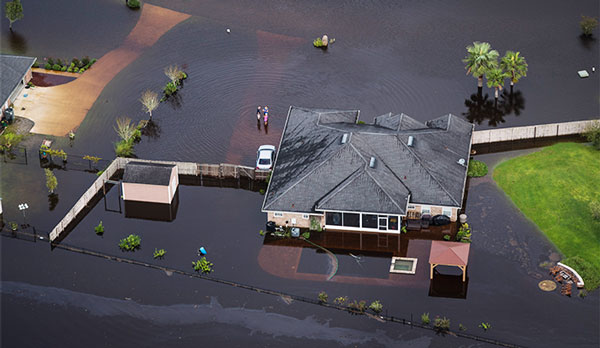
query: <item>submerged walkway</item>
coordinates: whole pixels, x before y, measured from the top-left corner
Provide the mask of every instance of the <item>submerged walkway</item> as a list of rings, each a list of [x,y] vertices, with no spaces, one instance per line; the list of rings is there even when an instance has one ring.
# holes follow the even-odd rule
[[[87,71],[75,80],[66,84],[50,87],[40,87],[33,89],[24,89],[14,105],[18,115],[33,120],[35,124],[31,132],[58,136],[65,136],[69,131],[77,128],[84,119],[87,113],[106,85],[123,69],[139,57],[145,49],[157,42],[159,38],[176,25],[190,17],[190,15],[148,4],[144,4],[142,13],[136,25],[120,46],[104,55]],[[27,97],[22,96],[27,93]]]

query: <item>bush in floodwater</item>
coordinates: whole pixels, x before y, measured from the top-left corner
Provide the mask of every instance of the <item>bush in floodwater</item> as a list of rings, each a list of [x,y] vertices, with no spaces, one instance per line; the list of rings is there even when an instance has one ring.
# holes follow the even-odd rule
[[[18,224],[17,223],[13,221],[8,223],[9,227],[12,231],[17,231],[18,227]]]
[[[133,145],[131,141],[129,141],[121,140],[115,144],[115,152],[118,158],[119,157],[129,157],[133,156],[134,152],[133,149]]]
[[[62,73],[63,72],[67,71],[68,68],[66,68],[68,67],[63,65],[61,69]]]
[[[421,316],[421,322],[425,325],[429,325],[430,321],[429,313],[427,312],[428,313],[423,313]]]
[[[467,223],[463,223],[460,227],[458,232],[457,233],[456,237],[456,241],[466,243],[471,243],[471,235],[472,235],[470,227]]]
[[[58,64],[54,64],[52,67],[52,70],[56,71],[60,71],[62,68],[62,66]]]
[[[486,322],[482,322],[478,327],[482,328],[485,332],[486,331],[491,328],[491,324],[490,324]]]
[[[155,250],[153,254],[154,259],[160,258],[162,259],[166,253],[167,252],[163,249],[158,249],[158,251],[155,247]]]
[[[264,236],[265,234],[265,230],[264,232],[261,228],[261,230],[259,230],[259,234],[260,236]]]
[[[75,67],[73,70],[74,73],[78,73],[79,72],[79,68]]]
[[[344,296],[340,296],[340,297],[335,298],[333,302],[334,302],[334,304],[342,305],[347,301],[348,297]]]
[[[127,5],[129,8],[136,9],[140,8],[140,1],[138,0],[127,0]]]
[[[590,36],[592,35],[594,30],[598,25],[598,20],[595,18],[582,15],[582,19],[580,22],[580,26],[584,36]]]
[[[307,231],[302,233],[302,237],[305,239],[309,239],[310,237],[310,232]]]
[[[119,248],[120,248],[125,251],[134,251],[140,247],[141,243],[141,239],[138,235],[130,234],[127,238],[121,239],[119,243]]]
[[[49,63],[45,63],[44,68],[44,69],[49,70],[53,69],[52,68],[52,65]]]
[[[459,324],[459,330],[462,331],[466,331],[467,329],[465,326],[460,323]]]
[[[81,68],[79,71],[80,74],[84,73],[86,69],[85,68]]]
[[[366,301],[362,300],[357,302],[355,299],[354,301],[349,303],[348,306],[348,311],[352,314],[357,314],[355,315],[361,314],[365,314],[363,313],[367,310]]]
[[[104,232],[104,227],[102,221],[100,221],[98,225],[94,228],[96,234],[98,235],[102,235]]]
[[[204,273],[208,273],[213,272],[213,263],[209,262],[205,257],[200,258],[202,259],[195,261],[197,262],[192,262],[193,267],[195,271]]]
[[[320,221],[318,218],[310,216],[310,230],[313,231],[321,232],[322,231],[322,227],[321,226]]]
[[[471,177],[480,177],[484,176],[488,173],[488,169],[487,165],[483,162],[476,160],[471,160],[470,162],[469,160],[468,171],[468,176]]]
[[[321,291],[318,295],[318,298],[320,302],[325,303],[328,301],[328,295],[325,291]]]
[[[436,317],[434,321],[434,326],[437,331],[448,331],[450,328],[450,319],[449,319],[445,317],[442,318]]]
[[[259,189],[259,193],[260,195],[264,195],[265,194],[265,190],[263,189]]]
[[[383,306],[379,300],[376,300],[370,304],[369,309],[373,310],[374,312],[378,314],[382,312]]]
[[[165,96],[167,96],[167,97],[177,92],[177,88],[176,84],[172,82],[168,82],[163,89]]]
[[[324,42],[323,44],[322,38],[318,37],[319,38],[316,38],[313,42],[314,47],[320,48],[325,47]]]

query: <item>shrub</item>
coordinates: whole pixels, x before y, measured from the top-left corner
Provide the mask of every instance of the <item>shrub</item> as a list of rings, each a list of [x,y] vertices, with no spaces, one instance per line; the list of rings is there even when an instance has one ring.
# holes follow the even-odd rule
[[[324,45],[322,40],[323,39],[319,37],[317,38],[313,41],[314,48],[315,47],[319,48],[324,47]]]
[[[450,321],[448,318],[444,317],[442,318],[436,317],[434,321],[434,326],[436,330],[441,331],[448,331],[450,328]]]
[[[141,130],[136,128],[133,132],[131,138],[134,141],[140,141],[141,139]]]
[[[62,72],[68,71],[66,70],[68,69],[67,66],[63,65],[61,69]]]
[[[45,63],[44,68],[44,69],[49,70],[53,69],[52,68],[52,65],[49,63]]]
[[[582,19],[580,22],[580,26],[584,36],[591,36],[594,30],[598,25],[598,20],[595,18],[582,15]]]
[[[96,234],[98,235],[102,235],[104,232],[104,227],[102,221],[100,221],[98,225],[94,228]]]
[[[96,165],[100,159],[101,161],[101,158],[99,157],[88,155],[87,155],[83,156],[84,161],[85,160],[89,160],[95,163]]]
[[[313,231],[321,232],[322,230],[322,228],[319,219],[311,216],[310,219],[310,230]]]
[[[444,240],[449,241],[451,238],[451,236],[449,235],[444,235],[443,238]]]
[[[57,64],[62,66],[63,65],[63,61],[59,58],[57,58],[56,63]]]
[[[457,233],[456,237],[456,241],[466,243],[470,243],[471,241],[471,230],[468,224],[469,223],[463,223],[460,227],[458,232]]]
[[[307,231],[302,233],[302,237],[305,239],[309,239],[310,237],[310,232]]]
[[[470,162],[469,160],[468,172],[468,176],[471,177],[480,177],[484,176],[488,173],[488,169],[487,165],[483,162],[475,160],[471,160]]]
[[[466,331],[467,329],[465,326],[460,323],[459,324],[459,330],[462,331]]]
[[[79,72],[79,68],[75,67],[73,70],[74,73],[78,73]]]
[[[133,148],[133,144],[130,142],[123,140],[121,140],[115,144],[115,152],[118,158],[119,157],[129,157],[133,156],[134,153]]]
[[[349,303],[348,306],[348,311],[352,314],[363,314],[366,310],[367,309],[366,305],[366,301],[362,300],[358,302],[355,299],[354,301]]]
[[[124,251],[134,251],[140,247],[141,243],[141,237],[138,237],[140,236],[134,234],[130,234],[127,238],[121,239],[119,243],[119,248]]]
[[[8,223],[9,227],[12,231],[16,231],[18,229],[18,225],[17,223],[13,221]]]
[[[213,263],[209,262],[205,257],[200,258],[202,259],[195,261],[197,262],[192,262],[193,267],[195,271],[201,272],[204,273],[208,273],[213,272]]]
[[[380,301],[376,300],[370,304],[369,309],[373,310],[376,313],[381,313],[383,309],[383,307]]]
[[[39,63],[37,61],[31,66],[34,68],[38,68],[39,67]]]
[[[587,141],[591,142],[594,147],[598,150],[600,150],[600,121],[595,121],[586,127],[586,128],[583,135],[587,140]]]
[[[74,57],[71,62],[71,67],[79,66],[80,62],[78,58]]]
[[[81,62],[84,66],[89,64],[90,60],[88,56],[84,56],[86,57],[82,58]]]
[[[52,67],[52,70],[56,71],[60,71],[62,67],[62,66],[58,64],[54,64]]]
[[[319,301],[323,303],[327,303],[328,299],[328,294],[326,292],[322,291],[318,294],[318,297]]]
[[[259,229],[259,234],[260,236],[264,236],[265,235],[265,231],[261,229],[260,231]]]
[[[482,328],[485,332],[486,331],[491,328],[491,324],[490,324],[486,322],[482,322],[478,327]]]
[[[367,123],[361,120],[359,120],[358,122],[357,120],[357,124],[365,124]]]
[[[167,252],[163,249],[159,249],[158,251],[155,247],[155,250],[153,254],[154,259],[159,258],[161,258],[162,259],[166,253]]]
[[[333,300],[334,304],[342,305],[346,302],[348,298],[345,296],[338,297]]]
[[[90,66],[94,64],[97,60],[98,59],[93,58],[95,59],[91,59],[89,64]]]
[[[165,95],[168,96],[172,95],[173,94],[177,91],[177,86],[172,82],[168,82],[165,86],[163,90]]]
[[[585,285],[585,290],[591,291],[597,288],[600,284],[600,270],[597,270],[595,266],[586,260],[579,256],[574,256],[560,261],[576,270],[579,275],[583,278]]]
[[[593,219],[598,220],[600,220],[600,201],[591,201],[589,204],[589,208]]]
[[[129,8],[136,9],[140,8],[140,1],[138,0],[127,0],[127,5]]]
[[[47,58],[47,63],[51,65],[51,66],[54,65],[54,59],[50,57]]]
[[[67,72],[73,72],[73,70],[70,66],[67,70]]]
[[[421,316],[421,322],[425,325],[429,325],[430,321],[429,313],[423,313]]]
[[[259,194],[264,195],[265,194],[265,190],[261,188],[260,190],[259,188]]]
[[[86,69],[85,68],[81,68],[79,71],[80,74],[84,73]]]

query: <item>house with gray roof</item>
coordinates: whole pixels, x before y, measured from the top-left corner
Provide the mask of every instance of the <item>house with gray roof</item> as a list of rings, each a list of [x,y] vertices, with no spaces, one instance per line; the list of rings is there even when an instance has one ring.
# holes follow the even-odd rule
[[[326,229],[366,231],[389,233],[399,233],[402,220],[411,213],[436,215],[443,214],[455,221],[462,204],[465,188],[473,125],[460,118],[450,114],[422,123],[404,114],[387,114],[376,117],[372,125],[359,122],[359,110],[335,110],[300,108],[291,106],[289,110],[269,184],[261,210],[267,213],[268,220],[280,225],[308,227],[317,223]]]
[[[37,58],[31,57],[7,55],[2,54],[0,57],[0,101],[2,104],[0,112],[2,112],[13,103],[21,90],[32,78],[32,71],[31,69]]]

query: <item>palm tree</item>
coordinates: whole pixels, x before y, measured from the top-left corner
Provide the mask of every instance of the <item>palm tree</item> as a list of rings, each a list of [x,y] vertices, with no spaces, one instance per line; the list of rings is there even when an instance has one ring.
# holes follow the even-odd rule
[[[526,62],[524,57],[520,56],[520,52],[507,51],[505,55],[501,60],[500,67],[509,74],[510,80],[511,92],[514,85],[519,79],[526,76],[528,65]]]
[[[473,42],[473,45],[467,46],[467,56],[462,60],[466,65],[467,75],[471,73],[478,79],[478,88],[483,88],[483,77],[487,70],[498,67],[497,59],[499,55],[496,50],[491,50],[491,45],[486,42]]]
[[[499,97],[498,91],[502,89],[504,84],[504,80],[510,76],[500,68],[493,68],[486,71],[485,73],[487,81],[487,87],[495,89],[495,100],[497,101]]]

